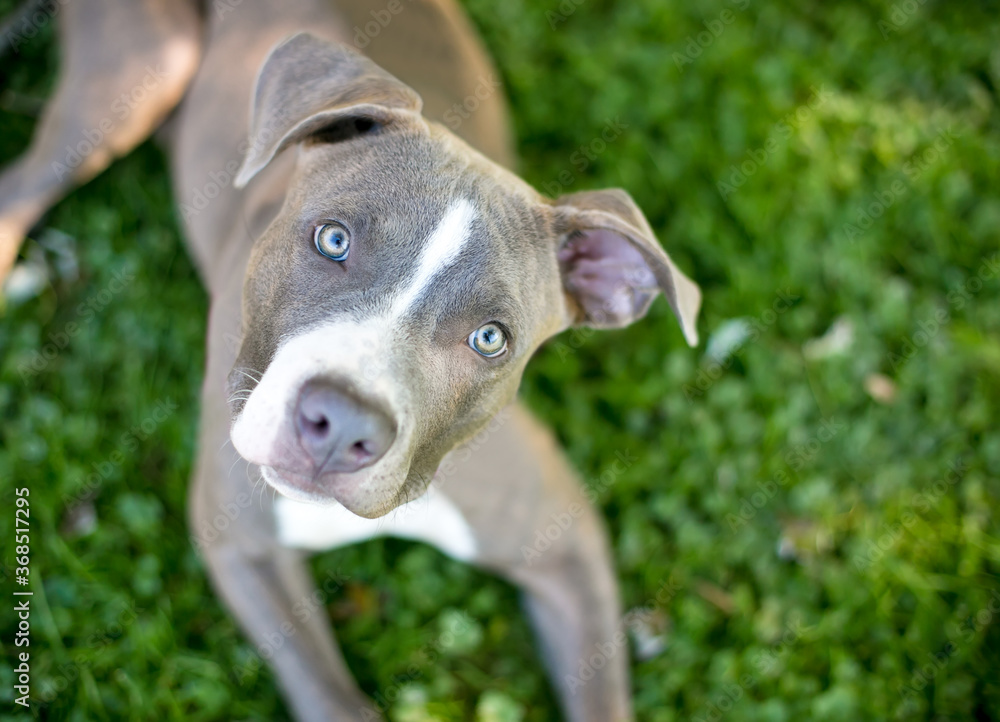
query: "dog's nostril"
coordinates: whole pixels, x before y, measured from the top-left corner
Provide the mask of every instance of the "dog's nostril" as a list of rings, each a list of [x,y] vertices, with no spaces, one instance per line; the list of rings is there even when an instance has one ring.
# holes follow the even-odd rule
[[[325,416],[311,417],[309,414],[303,413],[300,419],[300,432],[318,436],[323,436],[330,430],[330,422]]]

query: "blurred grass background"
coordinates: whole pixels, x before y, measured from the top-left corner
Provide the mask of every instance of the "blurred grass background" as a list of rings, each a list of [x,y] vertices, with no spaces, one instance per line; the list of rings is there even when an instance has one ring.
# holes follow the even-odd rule
[[[596,485],[619,451],[636,461],[598,496],[611,530],[624,599],[667,644],[663,653],[631,663],[638,720],[1000,720],[1000,430],[1000,196],[1000,27],[996,4],[985,2],[738,2],[465,0],[507,83],[525,178],[558,193],[617,185],[632,192],[668,251],[704,291],[701,348],[688,350],[662,300],[646,320],[620,333],[566,334],[550,343],[529,368],[522,395],[555,428],[587,483]],[[13,488],[31,488],[34,717],[55,720],[287,720],[272,674],[252,664],[253,651],[211,593],[185,529],[185,492],[193,456],[206,301],[179,238],[163,155],[149,143],[55,207],[24,253],[58,267],[58,248],[75,248],[80,269],[64,268],[36,299],[6,306],[0,319],[0,530],[4,595],[13,590]],[[367,692],[384,695],[393,721],[543,722],[559,715],[513,589],[422,546],[386,539],[323,555],[315,571],[340,579],[327,603],[348,659]],[[51,22],[0,66],[0,159],[8,161],[23,149],[51,83],[57,50]],[[5,601],[0,612],[0,717],[14,720],[12,660],[15,618]],[[591,145],[610,120],[623,129],[602,151]],[[52,342],[66,347],[42,363],[34,354]]]

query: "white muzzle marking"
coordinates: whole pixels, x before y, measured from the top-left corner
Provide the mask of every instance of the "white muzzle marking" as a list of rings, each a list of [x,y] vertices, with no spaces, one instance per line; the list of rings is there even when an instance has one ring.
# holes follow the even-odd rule
[[[297,447],[289,448],[289,426],[299,391],[306,382],[317,377],[332,376],[347,380],[361,393],[385,402],[399,424],[396,441],[383,458],[361,473],[368,478],[392,477],[390,470],[408,465],[415,421],[408,383],[388,373],[393,350],[390,346],[404,317],[424,295],[437,275],[454,264],[468,241],[470,228],[476,214],[470,201],[459,198],[451,204],[427,240],[412,276],[387,299],[383,313],[363,321],[334,321],[283,340],[260,382],[253,390],[230,432],[235,449],[247,460],[262,466],[288,465],[289,456],[299,453]]]

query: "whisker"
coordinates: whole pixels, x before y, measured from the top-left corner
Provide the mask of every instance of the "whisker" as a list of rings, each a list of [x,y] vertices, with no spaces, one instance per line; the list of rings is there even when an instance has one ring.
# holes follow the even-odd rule
[[[259,374],[261,378],[257,378],[247,371],[253,371],[253,369],[241,368],[234,368],[233,371],[241,374],[255,383],[255,385],[260,383],[262,377],[258,372],[253,372]]]
[[[227,474],[227,478],[232,474],[233,470],[238,463],[242,460],[241,457],[237,457],[234,461],[230,468],[228,473]]]
[[[260,484],[260,493],[258,499],[259,509],[263,512],[263,498],[267,488],[267,484],[264,478],[263,472],[262,471],[257,482]],[[255,484],[255,490],[257,485]]]
[[[252,484],[251,495],[251,502],[252,504],[253,497],[256,492],[257,488],[263,480],[263,473],[261,470],[260,474],[256,480],[251,479],[250,472],[251,466],[252,465],[248,464],[246,470],[246,477],[248,482]]]

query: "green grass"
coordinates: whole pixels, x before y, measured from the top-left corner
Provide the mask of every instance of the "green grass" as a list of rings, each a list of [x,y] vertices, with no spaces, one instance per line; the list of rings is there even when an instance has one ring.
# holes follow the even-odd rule
[[[626,607],[652,605],[669,630],[665,653],[631,665],[639,720],[1000,720],[1000,269],[983,264],[1000,258],[999,26],[994,5],[972,2],[629,2],[546,3],[467,1],[499,66],[512,101],[523,174],[538,187],[626,187],[637,200],[666,248],[704,291],[703,339],[734,317],[750,320],[751,336],[720,366],[685,346],[663,300],[644,321],[620,333],[566,334],[547,345],[528,369],[522,395],[552,425],[589,484],[625,449],[637,461],[598,497],[610,527]],[[215,599],[185,532],[185,492],[192,461],[206,301],[179,238],[163,156],[149,143],[55,207],[42,225],[75,238],[80,276],[55,281],[38,299],[4,309],[0,325],[0,535],[3,539],[0,694],[4,719],[28,719],[12,711],[13,488],[31,488],[33,717],[55,720],[286,720],[271,672],[246,665],[253,651]],[[342,575],[328,606],[350,662],[366,691],[391,697],[391,720],[554,720],[557,710],[512,588],[423,547],[389,539],[323,555],[316,573]],[[14,158],[30,135],[32,101],[48,93],[56,49],[48,26],[0,69],[9,92],[0,97],[0,158]],[[853,343],[839,356],[803,353],[840,318],[853,324]],[[73,322],[80,327],[43,370],[22,377],[18,369]],[[81,537],[67,530],[67,506],[83,495],[93,504],[97,527]],[[627,127],[591,161],[573,155],[615,118]],[[890,404],[865,391],[872,374],[886,375],[896,389]],[[178,406],[160,422],[140,426],[166,400]],[[118,292],[106,293],[121,270],[134,275]],[[86,486],[97,465],[108,477]],[[877,219],[859,215],[876,202]]]

